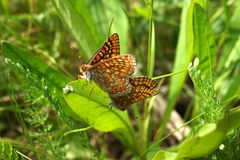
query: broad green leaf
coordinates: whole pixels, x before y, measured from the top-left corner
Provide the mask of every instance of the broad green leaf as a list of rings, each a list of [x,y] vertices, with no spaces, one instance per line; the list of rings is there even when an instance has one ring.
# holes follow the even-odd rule
[[[180,145],[178,155],[178,159],[185,158],[195,158],[203,156],[209,154],[215,150],[221,143],[223,140],[226,133],[226,130],[227,129],[218,131],[216,124],[205,124],[201,129],[198,136],[190,137],[192,138],[187,139]]]
[[[94,128],[98,130],[107,132],[108,131],[121,130],[121,129],[125,131],[126,133],[128,130],[128,126],[130,122],[127,115],[127,111],[121,111],[112,106],[110,109],[111,105],[111,101],[107,93],[103,92],[95,83],[88,83],[87,81],[83,80],[79,80],[77,81],[73,81],[67,84],[67,87],[71,87],[73,92],[69,93],[64,96],[67,102],[72,109],[86,122]]]
[[[234,129],[238,128],[240,125],[240,107],[238,107],[231,110],[225,115],[223,119],[222,119],[216,124],[205,124],[199,131],[198,135],[189,138],[182,142],[182,143],[179,147],[179,149],[177,159],[190,158],[197,158],[208,155],[209,154],[216,150],[223,141],[227,133],[232,131]]]
[[[103,92],[95,83],[89,83],[85,80],[79,80],[77,81],[73,81],[68,83],[65,88],[69,89],[70,93],[66,93],[64,97],[66,101],[73,111],[84,121],[93,127],[94,129],[105,132],[113,132],[117,134],[121,134],[120,138],[121,138],[124,144],[131,148],[135,142],[135,138],[128,115],[128,111],[122,111],[114,107],[113,105],[111,109],[111,101],[107,93]],[[134,150],[134,148],[131,149]]]
[[[204,75],[212,77],[213,67],[215,66],[216,60],[216,51],[215,40],[214,35],[207,17],[206,16],[204,12],[204,10],[198,3],[194,3],[193,10],[193,24],[194,44],[194,53],[196,54],[200,61],[199,68]]]
[[[175,159],[177,155],[177,154],[173,152],[163,151],[165,150],[161,150],[157,152],[154,157],[153,160],[175,160]]]

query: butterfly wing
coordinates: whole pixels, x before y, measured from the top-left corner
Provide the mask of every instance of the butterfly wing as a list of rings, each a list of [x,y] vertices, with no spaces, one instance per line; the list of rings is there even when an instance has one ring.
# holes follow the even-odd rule
[[[122,96],[114,97],[110,96],[113,101],[113,104],[122,110],[124,110],[130,105],[134,103],[156,95],[159,93],[157,90],[150,89],[144,86],[136,86],[134,87],[133,87],[130,93]]]
[[[110,58],[114,57],[118,55],[120,55],[120,48],[119,41],[119,37],[117,33],[115,33],[109,37],[102,46],[88,62],[87,64],[94,65],[100,62]]]
[[[104,75],[102,76],[110,75],[119,78],[124,78],[133,74],[136,67],[136,63],[135,58],[134,56],[129,54],[124,54],[126,55],[122,55],[116,56],[107,60],[103,61],[92,67],[92,73],[93,71],[95,75]]]
[[[157,87],[158,83],[150,78],[145,76],[139,76],[141,77],[131,78],[130,76],[129,81],[129,83],[133,86],[143,86],[150,89],[155,89],[153,88]]]
[[[127,55],[122,55],[116,56],[107,60],[103,61],[92,67],[91,72],[93,74],[94,80],[104,91],[110,94],[114,94],[129,93],[131,89],[129,86],[131,86],[128,82],[128,77],[132,75],[135,69],[136,65],[135,57],[129,54],[125,54]]]

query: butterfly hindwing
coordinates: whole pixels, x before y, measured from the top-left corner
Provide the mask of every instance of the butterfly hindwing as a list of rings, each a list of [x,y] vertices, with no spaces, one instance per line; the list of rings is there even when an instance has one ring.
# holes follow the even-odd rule
[[[157,82],[148,77],[144,76],[139,76],[141,77],[131,78],[130,76],[129,81],[129,83],[134,86],[143,86],[150,89],[154,89],[158,84]]]
[[[122,96],[115,97],[111,97],[111,94],[110,96],[113,101],[113,105],[114,104],[119,108],[122,110],[126,109],[128,106],[134,103],[156,95],[159,93],[157,90],[150,89],[143,86],[135,86],[137,87],[133,87],[130,93]]]
[[[113,101],[113,104],[122,110],[126,109],[128,106],[134,103],[156,95],[159,93],[158,91],[154,89],[157,85],[157,82],[148,77],[144,76],[139,77],[133,78],[129,77],[129,83],[131,86],[131,91],[128,93],[124,95],[113,97],[111,94],[110,96]]]

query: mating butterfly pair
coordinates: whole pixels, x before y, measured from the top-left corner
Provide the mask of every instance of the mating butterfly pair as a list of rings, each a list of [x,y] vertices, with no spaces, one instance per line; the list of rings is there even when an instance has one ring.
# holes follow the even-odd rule
[[[80,79],[94,80],[101,89],[108,93],[113,102],[113,104],[122,110],[126,109],[127,106],[136,102],[155,95],[159,92],[153,89],[156,88],[157,84],[155,81],[150,78],[144,76],[140,77],[132,78],[131,76],[134,72],[136,65],[135,57],[129,54],[120,55],[120,51],[119,38],[117,32],[116,34],[111,35],[108,39],[103,45],[89,61],[85,64],[79,66],[79,70],[82,75],[78,75]]]

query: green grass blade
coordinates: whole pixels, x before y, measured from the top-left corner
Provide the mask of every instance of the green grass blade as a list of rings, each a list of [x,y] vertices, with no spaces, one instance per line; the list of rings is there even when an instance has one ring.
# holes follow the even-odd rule
[[[153,75],[155,60],[155,29],[153,17],[153,0],[148,0],[147,3],[147,7],[149,23],[149,27],[148,42],[148,50],[147,67],[147,75],[150,77],[154,76]]]
[[[221,100],[227,102],[224,102],[226,107],[231,107],[227,104],[229,104],[235,100],[239,95],[240,86],[239,83],[239,73],[240,49],[239,51],[240,45],[240,29],[239,25],[240,13],[240,2],[237,2],[231,18],[229,21],[229,28],[228,32],[227,37],[223,37],[226,39],[225,40],[223,47],[219,62],[218,63],[217,70],[218,76],[216,76],[216,82],[214,87],[215,87],[219,94],[218,94]]]
[[[90,58],[107,37],[109,29],[112,19],[114,19],[113,24],[111,28],[111,32],[117,32],[120,37],[121,50],[122,54],[127,53],[127,42],[129,23],[128,25],[128,20],[123,10],[122,6],[122,2],[119,0],[113,1],[109,1],[106,3],[103,1],[99,1],[95,2],[91,1],[66,1],[52,0],[60,16],[74,37],[78,44],[82,52],[81,54],[86,58]]]
[[[76,7],[79,13],[79,14],[83,14],[83,16],[87,14],[90,14],[92,19],[90,20],[94,21],[91,23],[94,24],[99,34],[99,39],[105,39],[108,34],[109,25],[110,23],[110,19],[107,19],[107,13],[106,6],[102,0],[94,1],[84,0],[82,1],[76,1],[76,3],[83,5],[82,7],[77,5],[75,5],[79,7]],[[86,11],[85,12],[84,14],[82,10],[83,6]]]
[[[91,16],[87,7],[84,2],[85,1],[79,1],[73,2],[75,1],[69,1],[53,0],[53,2],[60,16],[65,23],[69,30],[72,34],[77,42],[80,48],[80,49],[85,57],[90,58],[94,52],[95,51],[97,50],[97,46],[101,44],[98,38],[100,37],[99,34],[96,29],[95,24]]]
[[[191,1],[186,0],[183,6],[181,18],[180,30],[177,48],[176,53],[176,55],[173,68],[173,72],[177,72],[181,70],[185,70],[190,62],[193,56],[193,51],[192,53],[193,47],[193,43],[192,22],[192,13],[193,7],[192,9]],[[169,119],[171,113],[179,97],[179,95],[182,89],[182,87],[185,81],[187,72],[172,76],[170,80],[170,85],[169,92],[167,100],[167,108],[164,114],[164,116],[162,120],[161,126],[159,130],[159,134],[158,138],[160,138],[165,129],[167,123]]]
[[[108,24],[106,30],[108,30],[112,20],[113,18],[113,23],[111,29],[112,33],[116,31],[119,35],[120,45],[121,54],[133,54],[127,50],[128,48],[128,41],[129,23],[128,18],[126,14],[123,9],[124,9],[125,5],[124,7],[123,1],[119,0],[110,1],[106,0],[103,0],[103,1],[105,8],[103,9],[106,13],[107,16],[105,22],[106,20],[106,24]]]
[[[150,78],[151,76],[152,78],[154,69],[155,63],[155,32],[154,21],[152,20],[150,20],[149,29],[148,44],[148,59],[147,70],[147,74]]]
[[[124,5],[122,1],[121,0],[109,1],[105,0],[93,1],[85,0],[85,2],[89,8],[92,16],[94,20],[96,28],[97,28],[99,35],[100,42],[102,42],[105,38],[106,40],[106,36],[112,33],[118,33],[120,37],[120,42],[121,54],[127,54],[128,52],[127,47],[128,49],[128,36],[129,24],[127,16],[125,12],[124,11]]]
[[[229,104],[234,98],[238,98],[240,94],[240,75],[237,76],[228,81],[228,84],[227,88],[225,88],[226,91],[222,98],[222,101],[228,101],[227,104]]]
[[[225,40],[224,45],[219,47],[223,47],[223,49],[218,63],[217,70],[220,72],[224,70],[227,66],[226,65],[226,59],[229,59],[229,56],[230,54],[237,45],[235,44],[240,43],[236,41],[239,41],[240,29],[239,21],[240,17],[240,2],[239,0],[236,4],[235,10],[233,11],[232,16],[230,20],[229,29],[229,31],[227,31],[227,37],[222,36]]]

